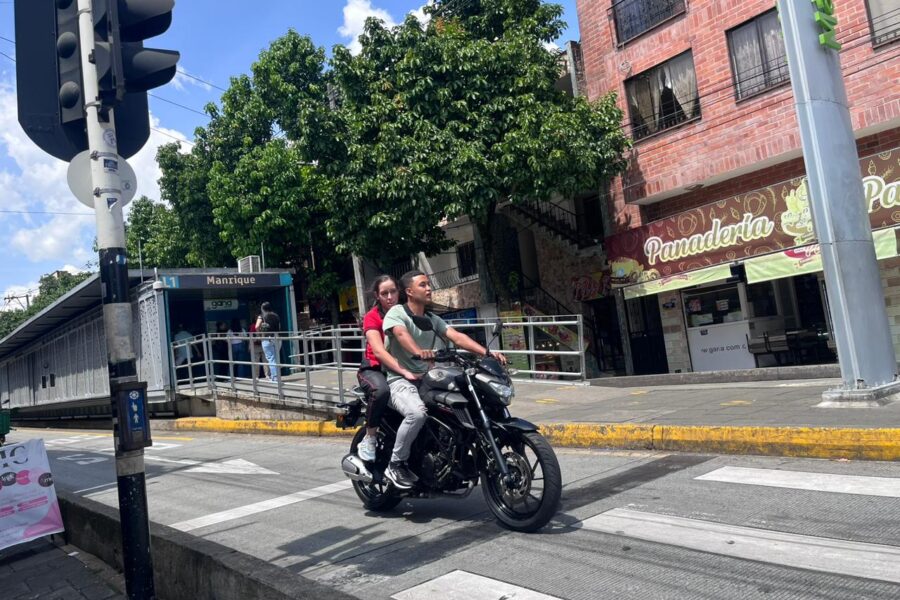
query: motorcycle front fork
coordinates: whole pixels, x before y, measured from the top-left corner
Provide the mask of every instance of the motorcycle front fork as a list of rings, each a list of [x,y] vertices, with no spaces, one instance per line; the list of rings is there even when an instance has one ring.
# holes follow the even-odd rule
[[[491,429],[491,423],[484,410],[471,379],[471,374],[466,370],[466,379],[470,393],[475,401],[482,424],[482,435],[488,441],[499,470],[503,476],[503,481],[509,483],[510,481],[510,472]]]

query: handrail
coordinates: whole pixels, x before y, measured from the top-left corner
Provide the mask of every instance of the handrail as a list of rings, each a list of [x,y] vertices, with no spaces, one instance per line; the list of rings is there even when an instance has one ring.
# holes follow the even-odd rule
[[[514,203],[509,206],[535,219],[555,233],[564,237],[582,248],[597,245],[599,242],[590,236],[579,231],[577,214],[560,205],[544,200],[536,200],[524,203]]]

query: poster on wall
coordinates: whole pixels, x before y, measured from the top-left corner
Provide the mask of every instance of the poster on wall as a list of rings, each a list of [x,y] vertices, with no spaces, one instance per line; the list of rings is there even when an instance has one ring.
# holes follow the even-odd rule
[[[502,350],[524,351],[528,349],[525,328],[521,326],[503,326],[501,334]],[[528,356],[523,354],[508,354],[507,356],[509,367],[519,370],[530,370],[530,366]],[[520,311],[501,311],[500,316],[504,323],[520,320],[523,315]]]
[[[688,341],[693,370],[697,372],[731,370],[752,369],[756,367],[755,361],[748,348],[749,328],[749,322],[741,322],[712,325],[708,327],[693,327],[688,330]]]
[[[48,535],[64,531],[62,519],[43,439],[34,439],[24,442],[0,447],[0,550]]]

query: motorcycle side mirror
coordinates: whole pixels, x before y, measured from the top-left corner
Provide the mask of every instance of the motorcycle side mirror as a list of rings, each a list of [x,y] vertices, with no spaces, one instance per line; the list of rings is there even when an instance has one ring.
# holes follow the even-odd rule
[[[499,319],[494,322],[492,331],[492,335],[496,338],[497,337],[501,334],[502,330],[502,321]]]
[[[425,316],[411,315],[411,320],[420,330],[425,331],[433,331],[434,328],[431,319]]]

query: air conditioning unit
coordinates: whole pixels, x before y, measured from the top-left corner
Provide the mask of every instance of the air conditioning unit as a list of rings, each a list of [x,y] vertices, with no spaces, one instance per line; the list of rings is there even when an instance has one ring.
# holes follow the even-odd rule
[[[259,272],[262,270],[261,265],[261,258],[257,255],[251,255],[238,260],[238,269],[239,273],[248,273]]]

